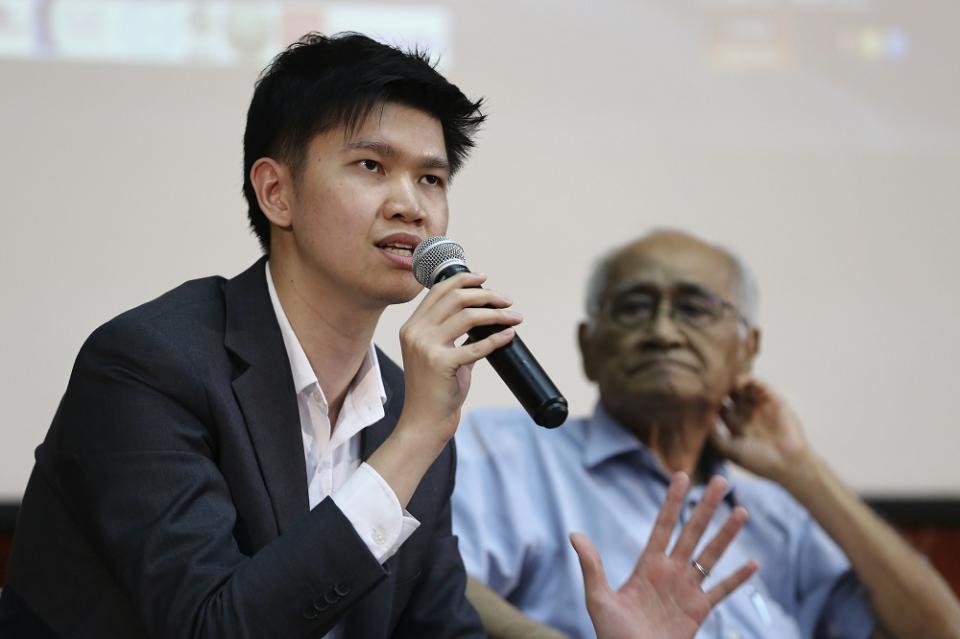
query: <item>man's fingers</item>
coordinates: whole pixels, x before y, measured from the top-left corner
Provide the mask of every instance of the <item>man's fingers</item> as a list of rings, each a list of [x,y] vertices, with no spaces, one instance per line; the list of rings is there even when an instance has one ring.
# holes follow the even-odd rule
[[[516,336],[515,328],[509,327],[478,341],[469,341],[461,346],[451,349],[454,367],[470,365],[485,357],[497,349],[507,344]]]
[[[584,535],[580,533],[572,533],[569,540],[578,556],[583,576],[586,596],[588,601],[610,590],[605,574],[600,556],[592,542]]]
[[[721,529],[710,541],[695,560],[709,572],[714,567],[731,542],[740,531],[747,519],[747,511],[743,508],[738,506],[734,510]]]
[[[414,322],[427,322],[438,325],[465,308],[505,308],[512,305],[512,301],[509,297],[492,290],[480,288],[480,284],[487,278],[483,275],[468,273],[461,273],[434,286],[421,301],[411,316]]]
[[[721,409],[721,416],[735,434],[740,434],[743,428],[753,417],[758,407],[768,402],[775,397],[763,383],[751,378],[733,391],[723,403]]]
[[[496,330],[495,326],[514,326],[522,322],[523,318],[520,313],[506,309],[472,308],[466,308],[455,314],[442,323],[439,328],[442,341],[449,344],[472,329],[480,327],[493,327],[486,330],[488,331]],[[485,334],[481,330],[480,335]]]
[[[486,280],[486,276],[478,273],[463,272],[465,273],[460,273],[437,284],[430,288],[425,296],[418,306],[413,315],[429,312],[434,306],[440,302],[453,290],[458,289],[478,287]]]
[[[668,544],[679,514],[689,483],[689,478],[685,473],[679,472],[672,476],[665,501],[659,512],[658,516],[644,551],[659,554],[664,554]]]
[[[755,573],[759,566],[755,560],[751,560],[739,568],[731,575],[727,577],[706,592],[711,608],[715,606],[727,596],[751,577]]]
[[[724,494],[727,483],[723,477],[715,475],[708,484],[703,497],[692,513],[670,555],[671,557],[685,561],[689,560]]]
[[[744,453],[744,449],[749,443],[744,439],[733,435],[727,427],[725,423],[717,422],[710,434],[710,439],[711,443],[722,456],[736,463],[739,463]]]
[[[510,298],[494,290],[481,288],[476,284],[476,280],[470,279],[463,273],[433,288],[423,300],[418,308],[424,316],[435,316],[437,321],[441,321],[462,309],[472,307],[485,307],[502,308],[510,306],[513,302]]]
[[[742,428],[742,419],[738,409],[733,400],[729,397],[722,402],[719,415],[723,425],[731,435],[740,435]]]

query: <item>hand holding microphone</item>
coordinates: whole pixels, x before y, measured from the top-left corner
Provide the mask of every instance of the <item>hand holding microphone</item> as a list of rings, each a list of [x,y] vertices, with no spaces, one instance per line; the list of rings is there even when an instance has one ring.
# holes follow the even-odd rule
[[[517,334],[510,342],[488,354],[487,359],[534,421],[539,425],[552,428],[561,425],[567,417],[567,402]],[[413,268],[416,279],[425,287],[429,288],[459,273],[468,272],[462,247],[455,242],[443,236],[435,236],[422,241],[416,248],[413,255]],[[481,340],[504,329],[502,325],[484,325],[469,329],[468,334],[472,340]]]

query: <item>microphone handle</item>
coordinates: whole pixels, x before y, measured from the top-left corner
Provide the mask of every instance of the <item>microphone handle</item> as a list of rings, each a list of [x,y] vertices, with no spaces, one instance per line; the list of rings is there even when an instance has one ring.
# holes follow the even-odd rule
[[[557,427],[565,421],[568,412],[566,400],[517,334],[509,343],[489,354],[486,358],[534,421],[539,425],[550,428]],[[502,325],[484,325],[475,327],[468,332],[470,339],[476,341],[483,339],[506,328]],[[469,272],[465,265],[454,264],[445,268],[437,275],[434,285],[460,272]]]

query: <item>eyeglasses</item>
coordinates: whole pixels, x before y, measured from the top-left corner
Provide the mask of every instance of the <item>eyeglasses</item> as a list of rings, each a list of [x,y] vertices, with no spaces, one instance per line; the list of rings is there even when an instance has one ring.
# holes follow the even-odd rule
[[[669,306],[667,312],[672,321],[696,329],[706,329],[716,324],[728,313],[732,313],[745,326],[749,325],[735,305],[704,289],[685,286],[668,292],[645,287],[631,289],[615,295],[609,299],[604,310],[607,316],[615,323],[626,328],[632,328],[650,325],[658,316],[665,303]]]

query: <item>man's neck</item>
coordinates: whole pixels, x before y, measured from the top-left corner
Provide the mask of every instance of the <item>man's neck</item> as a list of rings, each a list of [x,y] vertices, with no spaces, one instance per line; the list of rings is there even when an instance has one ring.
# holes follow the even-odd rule
[[[715,409],[705,407],[678,409],[658,411],[653,410],[631,411],[639,417],[618,415],[608,407],[608,411],[642,443],[652,452],[667,472],[671,473],[684,471],[696,484],[707,480],[701,476],[700,461],[709,439],[717,413]]]
[[[326,282],[319,281],[294,263],[271,256],[270,271],[274,286],[285,314],[314,372],[326,398],[331,426],[335,425],[348,388],[362,365],[369,348],[378,321],[383,309],[358,308]]]

